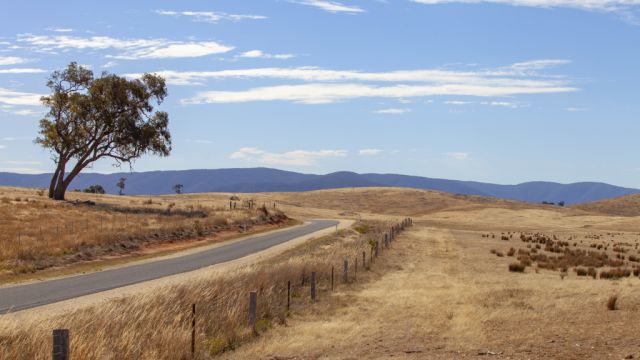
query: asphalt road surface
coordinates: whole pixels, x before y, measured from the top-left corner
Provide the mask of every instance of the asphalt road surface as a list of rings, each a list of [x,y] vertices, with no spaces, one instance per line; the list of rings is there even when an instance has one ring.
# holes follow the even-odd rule
[[[22,310],[112,289],[172,275],[191,271],[240,258],[308,234],[327,228],[335,226],[339,222],[331,220],[313,220],[309,224],[269,234],[255,236],[239,241],[218,247],[178,257],[164,259],[102,271],[52,280],[0,288],[0,314]]]

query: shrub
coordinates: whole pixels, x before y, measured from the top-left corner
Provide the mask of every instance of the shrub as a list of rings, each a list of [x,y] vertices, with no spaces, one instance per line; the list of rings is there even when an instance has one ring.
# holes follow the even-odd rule
[[[515,252],[515,250],[512,246],[512,249],[511,247],[507,253],[507,256],[514,256]]]
[[[587,276],[588,274],[588,270],[583,268],[576,268],[576,274],[579,276]]]
[[[519,263],[511,263],[508,267],[510,272],[516,272],[523,273],[526,267],[523,264]]]
[[[616,310],[618,309],[617,304],[618,297],[615,294],[610,296],[607,302],[607,306],[606,304],[608,310]]]

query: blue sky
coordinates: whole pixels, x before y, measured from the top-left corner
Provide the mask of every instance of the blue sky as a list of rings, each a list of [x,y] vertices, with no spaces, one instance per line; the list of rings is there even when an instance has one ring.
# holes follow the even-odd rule
[[[73,60],[91,67],[97,73],[105,71],[133,77],[145,72],[157,72],[167,77],[169,96],[161,108],[169,112],[174,151],[169,158],[144,157],[134,164],[135,170],[243,167],[265,166],[311,173],[325,173],[341,170],[394,173],[512,184],[529,180],[574,181],[603,181],[625,186],[640,187],[638,83],[640,79],[640,0],[400,0],[322,1],[318,0],[192,1],[113,1],[106,3],[77,1],[43,2],[25,1],[4,5],[0,17],[0,171],[35,173],[52,171],[53,164],[48,153],[32,143],[43,111],[37,99],[46,92],[46,76]],[[120,171],[103,161],[88,171],[105,172]]]

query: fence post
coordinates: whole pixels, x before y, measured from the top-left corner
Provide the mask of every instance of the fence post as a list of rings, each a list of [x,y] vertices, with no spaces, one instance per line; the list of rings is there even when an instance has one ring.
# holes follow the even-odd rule
[[[354,268],[354,281],[357,281],[357,276],[358,262],[358,258],[356,255],[355,259]]]
[[[196,327],[196,305],[194,302],[192,305],[192,318],[191,341],[191,352],[192,358],[195,358],[195,347]]]
[[[290,309],[290,304],[291,292],[290,294],[291,286],[291,282],[292,281],[288,280],[287,285],[287,311],[291,310]]]
[[[334,291],[334,266],[332,266],[331,271],[331,290]]]
[[[53,329],[53,339],[52,360],[69,360],[70,356],[69,351],[69,329]]]
[[[315,271],[311,273],[311,297],[312,301],[316,302],[316,273]]]
[[[249,325],[251,328],[253,333],[256,334],[256,322],[257,300],[257,292],[253,291],[251,293],[250,291],[249,304]]]
[[[363,268],[366,268],[366,253],[364,250],[362,253],[363,264]]]
[[[346,283],[348,282],[348,260],[344,260],[343,275],[343,282]]]

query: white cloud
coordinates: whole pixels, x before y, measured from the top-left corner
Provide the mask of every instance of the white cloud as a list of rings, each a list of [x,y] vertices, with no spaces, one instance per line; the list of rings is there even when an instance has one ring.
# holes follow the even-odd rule
[[[582,10],[612,12],[625,11],[640,5],[640,0],[411,0],[412,2],[431,5],[454,3],[477,4],[484,3],[531,7],[548,8],[560,7],[582,9]]]
[[[46,70],[37,68],[11,68],[7,69],[0,69],[0,74],[25,74],[42,73],[46,72]]]
[[[167,40],[162,38],[142,39],[119,39],[106,36],[78,37],[62,35],[51,36],[43,35],[22,34],[17,36],[19,42],[27,43],[39,51],[48,52],[54,52],[58,50],[74,49],[79,50],[120,50],[121,54],[111,55],[110,57],[129,60],[142,59],[175,58],[198,57],[229,52],[235,47],[223,45],[213,41],[192,41],[188,42]]]
[[[305,5],[313,6],[329,12],[336,13],[360,13],[365,11],[362,8],[355,6],[344,5],[344,4],[334,1],[318,0],[291,0],[292,2]]]
[[[103,65],[102,64],[102,68],[110,68],[114,67],[118,65],[118,63],[114,61],[109,61]]]
[[[22,64],[28,62],[28,59],[22,58],[23,57],[7,56],[0,56],[0,66]]]
[[[359,151],[359,155],[364,156],[372,156],[380,154],[383,151],[379,149],[362,149],[360,150]]]
[[[19,92],[13,91],[8,89],[0,88],[0,105],[19,106],[21,105],[26,106],[36,106],[40,105],[40,97],[44,95],[40,94]]]
[[[50,27],[52,28],[47,28],[47,30],[55,32],[64,33],[72,32],[75,30],[71,28],[64,28]]]
[[[473,102],[457,100],[447,100],[449,101],[444,101],[444,104],[447,105],[452,105],[459,106],[472,104]]]
[[[258,148],[250,147],[246,147],[238,150],[230,155],[230,159],[247,161],[252,162],[256,162],[269,165],[306,166],[311,166],[316,165],[318,160],[326,158],[339,157],[343,157],[347,155],[347,150],[321,150],[317,151],[299,150],[290,151],[282,153],[273,153],[267,152]]]
[[[6,161],[0,161],[0,163],[4,164],[13,165],[39,165],[42,163],[38,161],[20,161],[8,160]]]
[[[455,160],[462,161],[467,160],[470,158],[470,154],[466,152],[448,152],[450,153],[445,153],[445,155]]]
[[[412,111],[411,109],[407,108],[389,108],[387,109],[382,109],[373,111],[373,113],[380,114],[394,114],[394,115],[398,114],[402,114],[407,113]]]
[[[5,168],[0,168],[0,172],[20,173],[25,174],[39,174],[47,172],[40,169],[31,168],[27,167],[3,167]]]
[[[525,104],[513,102],[505,101],[492,101],[488,102],[481,102],[480,104],[489,106],[510,108],[514,109],[526,106]]]
[[[5,145],[0,144],[0,149],[4,149],[8,147]]]
[[[572,107],[569,107],[565,108],[565,111],[572,112],[584,112],[590,110],[587,108]]]
[[[243,53],[239,55],[239,57],[248,58],[252,58],[275,59],[289,59],[294,57],[296,55],[290,54],[272,54],[264,53],[263,51],[259,50],[252,50]]]
[[[194,139],[186,139],[187,142],[201,144],[213,144],[214,142],[210,140]]]
[[[176,11],[156,10],[156,13],[160,15],[171,16],[184,16],[189,17],[198,22],[217,23],[222,20],[238,21],[245,20],[256,20],[267,19],[267,16],[258,15],[236,14],[230,14],[222,12],[200,11]]]
[[[351,83],[345,84],[328,84],[314,83],[312,84],[269,86],[240,91],[213,91],[201,92],[191,99],[181,101],[186,104],[223,103],[239,103],[261,101],[288,101],[307,104],[323,104],[359,98],[398,98],[421,97],[447,95],[493,97],[510,96],[524,94],[541,94],[576,91],[573,87],[551,86],[530,87],[524,86],[498,86],[457,84],[435,85],[409,85],[375,86]]]

